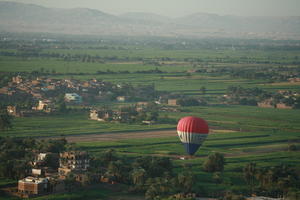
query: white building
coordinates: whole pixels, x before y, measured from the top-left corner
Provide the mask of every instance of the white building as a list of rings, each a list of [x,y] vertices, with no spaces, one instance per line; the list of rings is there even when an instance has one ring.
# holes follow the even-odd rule
[[[82,97],[76,93],[66,93],[64,98],[66,102],[79,103],[83,102],[82,101]]]

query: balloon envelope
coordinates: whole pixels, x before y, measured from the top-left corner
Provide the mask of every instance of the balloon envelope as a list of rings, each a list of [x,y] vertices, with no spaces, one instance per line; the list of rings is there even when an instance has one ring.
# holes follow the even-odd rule
[[[178,135],[186,150],[186,151],[189,155],[193,155],[198,149],[206,138],[209,132],[209,128],[207,122],[201,118],[189,116],[183,118],[179,120],[177,127],[177,131]]]

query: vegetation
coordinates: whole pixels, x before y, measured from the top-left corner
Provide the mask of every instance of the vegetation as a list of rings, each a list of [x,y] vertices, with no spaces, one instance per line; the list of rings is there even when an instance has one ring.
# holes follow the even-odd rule
[[[220,172],[224,170],[225,160],[223,155],[219,153],[216,153],[209,155],[207,159],[204,163],[203,167],[205,171],[210,172]]]
[[[58,140],[38,141],[32,138],[26,138],[22,139],[16,138],[4,138],[0,137],[0,146],[1,150],[0,157],[0,178],[4,178],[17,180],[23,178],[27,175],[30,168],[30,162],[34,160],[34,151],[59,153],[65,149],[66,140],[62,139]],[[51,162],[50,160],[47,162]]]
[[[92,153],[91,171],[105,176],[118,183],[123,196],[141,195],[148,199],[192,199],[194,195],[230,199],[241,199],[252,194],[274,197],[284,196],[293,199],[299,199],[299,132],[300,128],[299,101],[299,82],[295,81],[299,76],[299,41],[250,40],[228,39],[221,40],[201,39],[203,40],[160,38],[129,38],[125,40],[118,38],[80,38],[68,36],[51,36],[59,39],[46,41],[38,35],[25,35],[12,34],[9,40],[0,40],[0,88],[5,87],[17,74],[30,81],[38,77],[84,81],[88,81],[94,78],[107,83],[113,93],[104,100],[89,99],[89,105],[66,105],[61,94],[53,94],[56,98],[58,113],[52,115],[9,118],[4,111],[1,116],[0,163],[0,185],[6,185],[26,175],[27,163],[32,157],[31,150],[36,149],[42,151],[59,152],[69,148],[64,141],[45,140],[55,136],[84,135],[88,138],[92,134],[114,134],[121,132],[170,129],[174,130],[174,136],[167,137],[127,138],[107,138],[103,141],[77,141],[75,147]],[[179,160],[185,153],[176,135],[176,122],[182,117],[189,115],[198,116],[207,120],[213,134],[210,134],[193,159]],[[70,193],[50,195],[36,199],[61,199],[106,198],[116,195],[111,188],[107,189],[105,185],[97,185],[85,188],[82,192],[72,191],[74,178],[70,175],[67,181]],[[87,119],[90,106],[97,108],[119,109],[124,112],[129,112],[132,117],[116,122],[100,122]],[[38,101],[25,94],[15,97],[8,95],[0,95],[0,103],[3,108],[10,103],[29,110]],[[283,103],[294,108],[289,110],[256,107],[258,103],[266,100],[272,100],[271,104]],[[149,100],[161,103],[138,113],[133,109],[136,102]],[[178,106],[168,107],[166,99],[177,99]],[[128,102],[120,102],[116,101],[116,96],[127,96]],[[142,125],[141,121],[158,121],[158,124]],[[45,141],[35,140],[28,137],[44,137]],[[91,90],[89,94],[99,94],[99,91]]]
[[[12,117],[8,115],[6,111],[0,111],[0,130],[6,130],[12,128]]]

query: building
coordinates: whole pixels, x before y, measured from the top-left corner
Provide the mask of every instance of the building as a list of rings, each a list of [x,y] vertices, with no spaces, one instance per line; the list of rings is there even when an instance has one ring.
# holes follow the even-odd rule
[[[260,102],[256,103],[258,104],[258,107],[267,108],[275,108],[275,105],[274,107],[272,99],[267,99],[267,100]]]
[[[75,103],[81,103],[82,101],[82,97],[76,93],[66,93],[64,98],[66,102]]]
[[[173,106],[177,106],[177,99],[168,99],[168,105]]]
[[[112,118],[113,114],[114,113],[110,110],[98,110],[92,109],[94,110],[90,110],[90,119],[100,121],[106,121],[110,118]]]
[[[276,108],[281,109],[293,109],[293,106],[290,106],[283,103],[277,103],[276,106]]]
[[[27,177],[18,181],[18,192],[21,193],[29,195],[39,195],[44,194],[48,192],[49,184],[49,182],[47,178],[42,178],[30,177],[31,176]]]
[[[300,78],[298,77],[294,77],[296,78],[289,78],[288,81],[293,83],[298,82],[300,82]]]
[[[149,102],[138,102],[136,105],[136,111],[138,112],[142,112],[140,111],[146,110],[149,104]]]
[[[58,172],[61,178],[65,178],[66,177],[68,173],[73,172],[82,172],[87,171],[87,170],[89,167],[89,160],[90,162],[89,156],[87,152],[73,151],[68,151],[70,152],[66,152],[60,153],[59,164]]]
[[[120,96],[116,97],[117,101],[120,102],[125,102],[126,101],[126,97],[124,96]]]
[[[49,112],[53,111],[54,106],[52,102],[49,100],[39,100],[39,104],[35,107],[33,107],[33,109],[41,111]]]
[[[12,82],[18,84],[23,82],[23,81],[22,77],[18,75],[19,76],[13,77],[12,78]]]
[[[15,117],[21,117],[21,113],[17,106],[7,106],[7,111],[8,115],[14,116]]]
[[[48,156],[53,153],[39,153],[37,154],[36,155],[34,161],[33,160],[32,165],[36,167],[41,166],[43,166],[45,163],[47,155]]]

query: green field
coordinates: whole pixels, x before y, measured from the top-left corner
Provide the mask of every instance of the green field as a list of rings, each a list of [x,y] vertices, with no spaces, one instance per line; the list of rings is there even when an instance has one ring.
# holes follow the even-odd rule
[[[88,119],[88,112],[71,111],[65,114],[18,118],[13,118],[13,127],[8,130],[1,130],[1,137],[66,137],[72,135],[84,135],[110,133],[173,129],[175,136],[162,138],[148,138],[140,139],[134,138],[109,141],[77,142],[76,146],[91,153],[95,157],[99,156],[108,149],[115,149],[118,155],[129,159],[141,156],[166,156],[172,159],[176,173],[181,171],[184,164],[190,164],[197,177],[198,183],[194,186],[206,196],[215,196],[221,191],[233,191],[237,193],[247,191],[247,186],[243,178],[242,170],[247,163],[254,162],[260,167],[267,166],[276,166],[282,164],[300,168],[300,114],[299,109],[287,110],[283,109],[261,108],[255,106],[227,105],[218,103],[217,99],[224,95],[229,86],[240,86],[246,88],[252,88],[257,87],[268,91],[289,90],[300,92],[300,87],[299,83],[271,84],[271,80],[259,79],[233,78],[230,74],[218,72],[207,72],[187,73],[192,69],[214,69],[225,67],[232,69],[257,69],[261,67],[273,68],[282,66],[297,70],[299,66],[298,61],[299,50],[291,49],[281,50],[270,48],[262,49],[258,46],[233,50],[227,47],[221,48],[207,48],[167,49],[160,46],[151,46],[136,44],[110,46],[106,49],[91,49],[99,44],[85,44],[81,45],[70,43],[70,47],[56,48],[50,45],[39,49],[39,54],[59,54],[71,56],[82,55],[99,56],[106,62],[94,62],[66,61],[61,57],[25,56],[7,56],[0,54],[0,73],[17,72],[48,71],[47,76],[60,79],[69,78],[84,80],[94,78],[115,83],[130,83],[134,85],[145,84],[154,84],[156,90],[170,92],[193,97],[204,97],[208,99],[208,106],[184,107],[180,108],[180,112],[159,112],[160,116],[167,116],[177,121],[182,117],[191,115],[203,118],[207,121],[212,131],[204,144],[196,154],[194,158],[189,160],[180,160],[179,157],[186,154],[176,135],[176,124],[160,124],[148,125],[99,122]],[[36,199],[108,199],[115,195],[111,190],[98,185],[80,192],[52,195]],[[207,156],[214,152],[224,153],[226,160],[225,170],[222,174],[223,182],[218,185],[212,179],[213,174],[202,171],[202,165]],[[6,48],[0,48],[0,52],[21,52],[20,49]],[[155,70],[157,68],[163,73],[137,73],[137,71]],[[290,144],[298,146],[298,151],[287,151]],[[13,181],[0,179],[0,187]],[[107,69],[117,73],[101,74],[96,71],[107,71]],[[200,89],[203,85],[206,89],[206,93],[202,94]],[[150,64],[144,61],[157,61],[159,64]],[[116,106],[115,102],[106,102],[106,105]],[[108,57],[118,57],[114,60],[109,60]],[[120,73],[120,71],[128,71],[131,73]],[[97,107],[103,103],[96,103]]]

